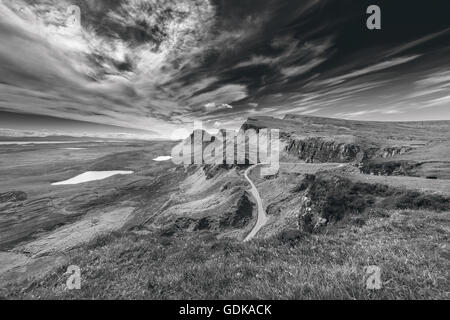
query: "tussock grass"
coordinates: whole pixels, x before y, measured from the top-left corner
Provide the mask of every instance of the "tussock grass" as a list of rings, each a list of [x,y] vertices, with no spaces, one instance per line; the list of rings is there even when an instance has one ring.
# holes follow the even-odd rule
[[[338,221],[351,214],[361,214],[368,209],[388,209],[393,210],[398,209],[405,210],[409,209],[416,210],[450,211],[450,199],[438,194],[422,193],[417,191],[400,188],[394,188],[383,184],[355,182],[342,176],[314,175],[306,175],[305,179],[292,191],[297,192],[306,191],[312,202],[318,206],[321,216],[329,221]]]
[[[450,288],[448,277],[449,261],[448,241],[450,226],[450,212],[407,211],[390,211],[387,218],[371,217],[364,226],[358,227],[337,223],[324,234],[286,237],[276,237],[244,243],[229,239],[217,239],[215,234],[206,232],[178,234],[174,237],[165,237],[157,233],[142,235],[117,233],[97,239],[86,246],[69,252],[69,264],[80,265],[82,274],[82,289],[71,291],[65,289],[66,276],[64,267],[39,282],[24,284],[7,289],[7,298],[116,299],[448,299]],[[366,290],[366,276],[365,267],[375,264],[381,268],[382,290]]]

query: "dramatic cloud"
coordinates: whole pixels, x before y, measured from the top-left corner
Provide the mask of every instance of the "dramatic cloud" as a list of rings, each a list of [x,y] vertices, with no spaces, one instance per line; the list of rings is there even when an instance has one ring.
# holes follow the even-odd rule
[[[433,10],[411,1],[405,2],[380,1],[383,14],[382,30],[370,31],[365,26],[367,4],[363,1],[337,0],[277,1],[273,0],[2,0],[0,6],[0,111],[50,116],[154,131],[166,138],[174,130],[188,125],[195,120],[202,120],[212,128],[222,126],[235,128],[250,115],[282,116],[287,113],[315,114],[325,116],[386,120],[430,119],[449,118],[450,57],[448,17],[437,8],[446,1],[437,0]],[[408,14],[404,13],[404,3],[408,4]],[[81,20],[77,21],[78,7]]]

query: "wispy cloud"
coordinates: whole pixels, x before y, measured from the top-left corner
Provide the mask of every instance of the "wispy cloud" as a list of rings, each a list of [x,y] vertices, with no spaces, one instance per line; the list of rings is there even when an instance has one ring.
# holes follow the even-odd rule
[[[409,34],[391,32],[389,42],[382,39],[376,42],[352,40],[364,36],[355,7],[348,5],[337,20],[334,11],[343,3],[337,0],[320,1],[314,0],[299,1],[251,0],[244,2],[237,0],[218,1],[214,0],[94,0],[76,1],[81,11],[81,29],[66,22],[71,13],[66,10],[73,2],[68,0],[3,0],[0,5],[0,109],[32,114],[53,115],[57,117],[153,130],[167,136],[174,130],[198,119],[226,125],[236,124],[249,115],[281,115],[292,112],[363,117],[391,118],[395,116],[423,117],[433,112],[435,116],[450,116],[445,107],[450,86],[449,81],[450,49],[446,44],[450,31],[447,24],[441,28],[437,20],[435,27],[424,30],[414,23],[407,24]]]
[[[354,78],[391,68],[407,63],[420,57],[420,55],[411,55],[413,56],[408,56],[396,58],[386,61],[381,62],[355,71],[350,72],[346,74],[336,77],[325,80],[320,83],[323,85],[336,85],[348,80]]]

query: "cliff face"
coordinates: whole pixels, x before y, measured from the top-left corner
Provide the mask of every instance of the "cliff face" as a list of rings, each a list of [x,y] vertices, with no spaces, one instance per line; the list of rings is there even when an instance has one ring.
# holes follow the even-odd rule
[[[299,158],[308,162],[346,162],[361,161],[364,155],[362,147],[354,144],[340,143],[336,141],[326,140],[320,137],[310,137],[312,138],[300,139],[289,139],[288,143],[285,150],[290,154],[298,156]]]
[[[319,162],[319,163],[330,162],[337,162],[348,163],[352,162],[358,164],[370,159],[377,158],[388,158],[403,154],[413,149],[409,146],[389,147],[378,147],[362,142],[344,142],[327,138],[319,137],[309,137],[304,139],[289,138],[285,151],[292,155],[296,156],[300,159],[310,163]]]

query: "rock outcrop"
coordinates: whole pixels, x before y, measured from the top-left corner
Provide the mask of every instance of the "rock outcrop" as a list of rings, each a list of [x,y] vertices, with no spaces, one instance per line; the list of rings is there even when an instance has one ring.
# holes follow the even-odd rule
[[[396,188],[386,185],[375,183],[365,183],[353,181],[340,175],[318,174],[316,175],[306,175],[304,180],[301,183],[294,191],[300,193],[302,198],[298,218],[298,226],[301,231],[311,233],[318,232],[328,224],[333,222],[337,222],[347,217],[353,220],[361,222],[364,214],[374,212],[378,209],[384,209],[395,210],[400,209],[444,211],[450,209],[450,199],[444,196],[432,193],[426,193],[415,190]]]
[[[0,203],[9,202],[14,202],[23,201],[27,199],[27,195],[25,192],[19,191],[9,191],[11,192],[1,193],[0,194]]]
[[[347,143],[342,143],[320,137],[310,137],[303,139],[290,139],[287,144],[286,151],[290,154],[296,155],[298,158],[310,163],[319,162],[351,162],[355,161],[359,162],[363,160],[364,152],[359,145]]]
[[[243,192],[238,199],[236,205],[229,210],[225,215],[220,222],[220,226],[225,228],[229,227],[234,228],[243,228],[249,223],[252,218],[254,205],[249,199],[247,193]]]
[[[375,154],[374,157],[379,158],[389,158],[404,154],[415,149],[410,146],[395,146],[393,147],[387,147],[379,149]]]
[[[416,172],[416,168],[422,164],[412,161],[393,160],[389,161],[378,162],[374,161],[365,163],[360,168],[361,172],[366,174],[377,175],[389,176],[393,175],[398,176],[417,176]]]
[[[403,154],[413,149],[409,146],[379,147],[367,141],[361,141],[353,137],[345,139],[335,138],[337,139],[322,137],[308,137],[304,138],[289,138],[285,148],[286,152],[310,163],[340,162],[344,163],[362,163],[370,159],[379,158],[388,158]],[[351,140],[349,141],[342,141],[344,140]]]

